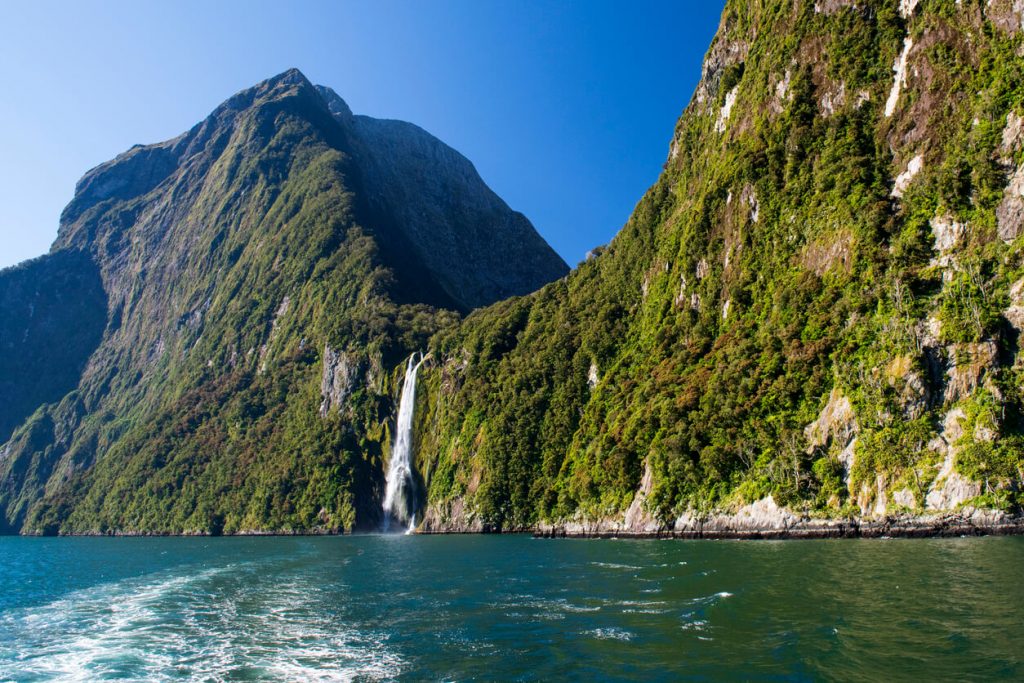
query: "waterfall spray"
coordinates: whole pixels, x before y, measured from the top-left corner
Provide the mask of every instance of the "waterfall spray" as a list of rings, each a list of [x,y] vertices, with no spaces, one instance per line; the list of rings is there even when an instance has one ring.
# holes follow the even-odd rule
[[[386,489],[383,503],[384,521],[384,531],[388,530],[392,518],[406,526],[409,531],[413,530],[415,523],[416,491],[412,471],[412,436],[416,375],[425,358],[421,353],[419,363],[414,352],[408,359],[400,401],[396,429],[396,436],[386,476]]]

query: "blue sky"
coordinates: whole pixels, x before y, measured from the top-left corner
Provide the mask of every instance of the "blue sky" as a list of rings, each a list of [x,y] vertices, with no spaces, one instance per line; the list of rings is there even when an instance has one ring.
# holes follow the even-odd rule
[[[281,2],[221,0],[214,2],[56,2],[6,3],[0,15],[0,151],[0,268],[45,253],[56,234],[59,215],[83,172],[136,144],[162,141],[188,129],[233,93],[294,65],[315,82],[333,87],[357,113],[414,121],[473,160],[485,181],[514,208],[522,211],[571,266],[590,248],[607,242],[622,226],[645,189],[655,181],[665,159],[675,121],[689,100],[699,77],[702,58],[717,27],[722,2],[686,0],[629,3],[598,0],[547,2],[516,0]]]

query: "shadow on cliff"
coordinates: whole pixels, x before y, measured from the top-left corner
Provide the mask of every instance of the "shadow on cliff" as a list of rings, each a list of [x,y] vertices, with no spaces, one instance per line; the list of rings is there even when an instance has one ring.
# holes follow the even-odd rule
[[[108,302],[98,268],[88,254],[77,250],[63,250],[46,255],[0,271],[0,444],[8,440],[14,430],[42,405],[58,401],[77,386],[86,363],[101,341],[107,322]]]

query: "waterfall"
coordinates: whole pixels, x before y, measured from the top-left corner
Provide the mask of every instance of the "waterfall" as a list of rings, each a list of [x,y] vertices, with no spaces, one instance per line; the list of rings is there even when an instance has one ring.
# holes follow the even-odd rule
[[[416,375],[425,358],[421,353],[419,363],[415,363],[417,353],[413,353],[408,360],[399,406],[396,428],[396,435],[386,476],[386,491],[383,503],[384,521],[384,530],[387,531],[392,519],[407,526],[408,530],[413,530],[415,523],[416,492],[412,469],[412,436]]]

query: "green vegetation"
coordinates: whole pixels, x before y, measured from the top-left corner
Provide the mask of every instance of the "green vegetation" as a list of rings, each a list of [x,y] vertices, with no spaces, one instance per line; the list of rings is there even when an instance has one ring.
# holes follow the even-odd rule
[[[894,2],[728,2],[698,93],[677,124],[665,169],[614,241],[567,277],[460,317],[453,281],[421,258],[393,215],[363,193],[359,152],[301,76],[286,75],[237,96],[184,138],[130,153],[91,173],[66,214],[57,248],[88,251],[102,272],[110,313],[103,340],[77,388],[49,396],[16,430],[0,463],[0,501],[8,529],[34,532],[344,530],[375,525],[403,360],[413,349],[429,349],[433,359],[421,371],[415,422],[417,465],[428,495],[428,518],[455,526],[509,530],[551,521],[620,518],[644,485],[646,511],[666,525],[685,511],[734,507],[766,497],[818,517],[867,513],[886,500],[890,511],[920,510],[943,481],[945,463],[980,487],[981,497],[955,502],[1019,511],[1024,473],[1023,364],[1016,358],[1024,312],[1020,231],[1001,208],[1024,148],[1007,123],[1024,112],[1024,39],[997,18],[1006,2],[923,3],[907,18]],[[908,76],[891,117],[884,112],[906,36],[913,38]],[[131,191],[100,197],[104,174],[117,172]]]
[[[98,271],[86,255],[77,251],[65,250],[0,271],[0,412],[0,441],[6,440],[14,429],[42,404],[57,401],[74,388],[89,357],[99,344],[106,321],[106,299]],[[41,346],[51,350],[44,356],[34,352]]]
[[[666,524],[687,509],[709,509],[773,495],[777,501],[818,514],[843,514],[857,506],[861,488],[909,486],[921,505],[943,458],[933,449],[946,411],[989,395],[991,441],[959,445],[958,468],[1015,508],[1024,457],[1020,433],[1021,378],[1014,362],[1017,336],[1003,316],[1010,284],[1022,275],[1019,248],[996,239],[996,209],[1008,179],[997,150],[1008,115],[1024,102],[1020,35],[1008,35],[984,18],[984,3],[926,3],[907,21],[891,2],[817,13],[811,3],[735,3],[728,3],[711,55],[747,55],[722,64],[716,99],[691,103],[676,129],[672,157],[621,233],[599,256],[537,294],[473,313],[460,328],[445,328],[432,343],[443,362],[426,373],[448,376],[430,396],[438,421],[422,438],[421,454],[435,508],[464,497],[487,526],[507,529],[577,516],[595,519],[623,513],[638,489],[646,466],[654,477],[648,505]],[[848,443],[832,437],[810,442],[806,431],[835,390],[851,401],[856,439],[849,481],[838,455]],[[915,71],[890,120],[881,113],[893,79],[892,65],[908,30],[920,48],[911,54]],[[936,265],[931,225],[946,214],[968,226],[949,263]],[[891,196],[893,180],[918,153],[925,165],[899,199]],[[736,86],[738,95],[722,134],[714,128],[725,93]],[[967,386],[958,394],[956,372],[998,392]],[[989,359],[972,344],[994,342],[1000,351]],[[930,337],[928,317],[939,320],[940,338]],[[600,380],[592,390],[586,384],[592,363]],[[981,420],[969,408],[963,430]]]
[[[58,308],[53,339],[31,339],[40,346],[24,350],[30,372],[62,360],[55,355],[66,347],[78,367],[57,369],[70,378],[59,392],[29,396],[40,409],[15,432],[0,463],[3,528],[31,532],[149,531],[179,533],[310,530],[335,532],[376,523],[383,457],[387,447],[395,379],[389,370],[443,327],[456,324],[460,314],[438,306],[453,304],[418,263],[399,260],[380,244],[397,240],[383,217],[365,204],[350,146],[313,87],[298,72],[290,72],[236,96],[188,135],[155,148],[138,148],[88,174],[66,215],[53,257],[2,273],[5,312],[24,302],[23,270],[45,289],[49,283],[34,271],[59,264],[72,273],[54,284],[82,297],[106,290],[110,299],[91,311],[59,292],[71,312]],[[334,397],[322,393],[328,355],[346,359]],[[19,335],[27,314],[8,318],[2,339]],[[175,170],[152,161],[177,155],[189,160]],[[99,195],[92,187],[130,187],[113,198]],[[30,380],[5,369],[4,375],[20,387]],[[26,416],[4,409],[15,425]],[[160,171],[165,180],[149,182]]]

